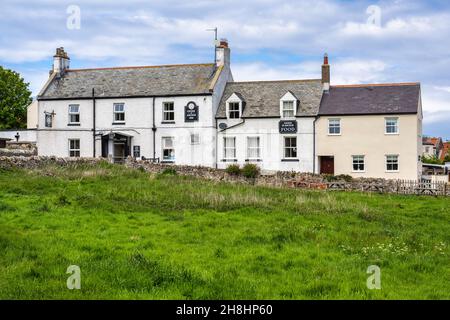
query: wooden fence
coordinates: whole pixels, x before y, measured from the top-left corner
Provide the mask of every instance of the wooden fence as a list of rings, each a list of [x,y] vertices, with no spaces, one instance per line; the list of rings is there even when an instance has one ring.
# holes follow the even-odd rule
[[[326,182],[327,190],[340,190],[355,191],[372,192],[398,194],[417,195],[447,196],[450,196],[450,185],[446,183],[442,182],[415,181],[411,180],[393,180],[389,181],[387,180],[382,182]]]

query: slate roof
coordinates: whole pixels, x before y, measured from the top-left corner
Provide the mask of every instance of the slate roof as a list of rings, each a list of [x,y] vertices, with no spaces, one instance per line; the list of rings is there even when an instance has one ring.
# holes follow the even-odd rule
[[[68,70],[62,77],[53,79],[37,99],[61,99],[88,98],[92,97],[92,88],[95,88],[96,97],[121,97],[182,95],[205,94],[210,93],[209,88],[213,79],[215,69],[214,64],[193,64],[189,65],[178,65],[135,67],[128,67],[112,68]]]
[[[289,90],[299,100],[299,104],[297,112],[297,116],[316,116],[319,109],[322,93],[322,89],[321,80],[287,80],[285,81],[265,81],[243,82],[231,82],[227,84],[219,106],[216,118],[226,118],[226,102],[234,92],[245,100],[245,106],[242,117],[245,118],[271,117],[280,117],[280,100]]]
[[[382,114],[413,114],[418,113],[418,109],[420,98],[420,83],[406,83],[404,84],[390,84],[368,85],[332,86],[328,94],[324,94],[320,108],[319,115],[347,115]]]

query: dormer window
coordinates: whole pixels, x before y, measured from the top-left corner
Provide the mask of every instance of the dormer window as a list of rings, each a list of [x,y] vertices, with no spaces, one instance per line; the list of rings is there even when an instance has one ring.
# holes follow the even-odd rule
[[[240,94],[235,92],[226,100],[226,115],[228,119],[239,119],[242,117],[244,105],[245,103],[243,98]]]
[[[296,96],[290,91],[288,91],[280,100],[280,117],[283,118],[295,118],[296,116],[296,111],[298,103],[298,100]]]
[[[283,118],[290,118],[295,116],[294,105],[294,101],[283,101],[282,104],[282,110]]]
[[[228,113],[228,117],[231,119],[239,119],[240,117],[240,103],[238,102],[230,102],[229,104]]]

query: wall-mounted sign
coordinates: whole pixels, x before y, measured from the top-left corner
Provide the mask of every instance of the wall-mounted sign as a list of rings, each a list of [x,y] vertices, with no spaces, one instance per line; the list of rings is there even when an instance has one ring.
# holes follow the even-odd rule
[[[136,145],[134,146],[133,147],[133,154],[134,158],[139,158],[140,156],[140,146]]]
[[[279,133],[284,134],[288,134],[297,133],[298,128],[297,127],[297,121],[293,120],[283,120],[279,122]]]
[[[194,122],[199,120],[199,107],[194,103],[196,102],[189,102],[185,108],[185,122]]]

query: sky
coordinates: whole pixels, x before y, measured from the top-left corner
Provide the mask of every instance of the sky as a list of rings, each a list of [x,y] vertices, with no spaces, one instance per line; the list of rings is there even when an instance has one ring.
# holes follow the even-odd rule
[[[200,0],[196,1],[176,0],[106,0],[44,0],[38,1],[0,0],[0,65],[18,71],[30,85],[33,95],[37,95],[48,77],[56,47],[63,46],[69,54],[72,68],[198,63],[214,62],[214,34],[206,29],[217,27],[219,38],[227,38],[232,51],[232,72],[236,81],[298,79],[320,78],[324,52],[330,56],[332,85],[397,82],[421,82],[424,114],[424,134],[450,138],[450,2],[446,0],[419,1],[415,0],[374,1],[324,0],[289,1],[285,0]]]

